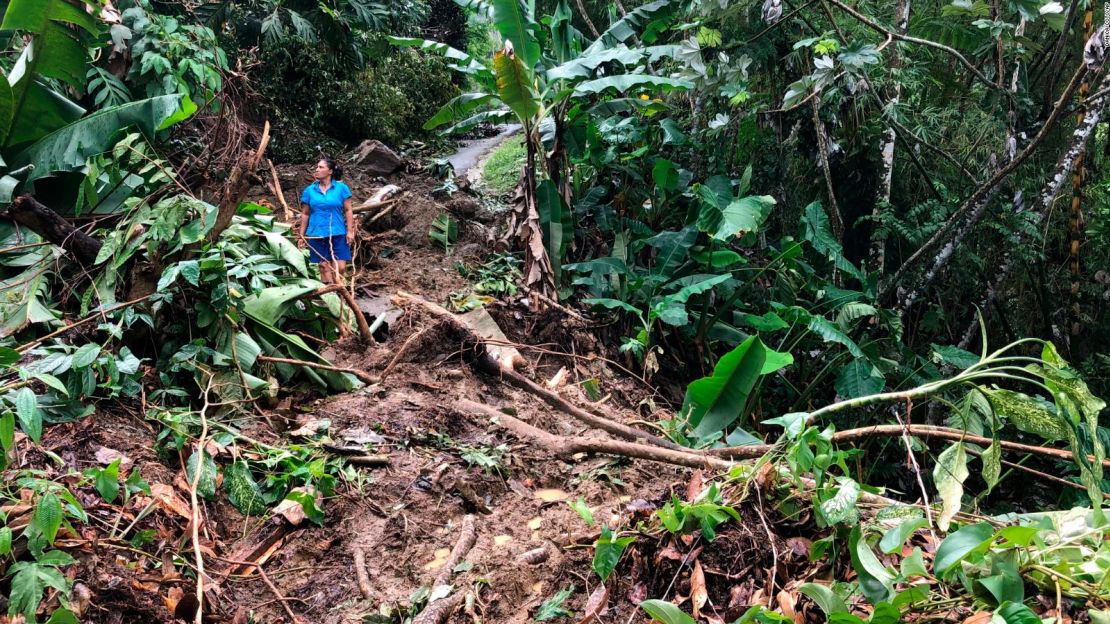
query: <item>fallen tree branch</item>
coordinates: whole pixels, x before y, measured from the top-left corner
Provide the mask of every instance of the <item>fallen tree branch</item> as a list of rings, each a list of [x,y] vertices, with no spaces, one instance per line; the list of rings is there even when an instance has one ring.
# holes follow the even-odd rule
[[[333,284],[316,290],[308,294],[309,297],[316,297],[335,292],[339,294],[346,304],[350,309],[355,317],[359,330],[363,342],[374,342],[373,336],[365,316],[359,308],[352,294],[341,284]]]
[[[1004,88],[999,86],[992,82],[984,75],[956,49],[940,43],[907,35],[900,32],[892,31],[875,22],[866,16],[839,0],[828,0],[833,4],[846,12],[858,21],[879,33],[889,38],[933,48],[944,52],[951,56],[988,87],[1000,91],[1013,101],[1015,96]]]
[[[484,340],[480,337],[456,315],[442,307],[410,293],[399,291],[393,298],[393,304],[398,307],[408,304],[417,305],[433,315],[446,321],[457,331],[465,335],[468,344],[464,351],[469,353],[473,362],[480,371],[497,376],[510,384],[535,396],[556,409],[584,423],[628,440],[646,442],[653,445],[674,450],[680,450],[684,448],[663,438],[625,425],[600,414],[587,412],[559,396],[545,389],[519,373],[502,367],[486,353]]]
[[[905,432],[912,436],[924,438],[935,438],[988,446],[994,442],[992,438],[974,435],[959,429],[920,424],[909,424],[905,425],[878,425],[841,431],[833,434],[832,443],[851,443],[875,437],[899,437]],[[1074,462],[1077,458],[1070,450],[1030,445],[1000,439],[999,445],[1005,451],[1026,453]],[[711,455],[733,459],[750,459],[762,456],[774,448],[773,443],[713,449],[708,451]],[[1110,468],[1110,459],[1102,461],[1105,467]],[[1089,461],[1095,461],[1094,456],[1088,456]]]
[[[201,521],[198,494],[199,484],[204,472],[205,459],[207,455],[205,448],[207,441],[208,429],[207,411],[210,406],[209,394],[211,390],[214,376],[210,375],[205,389],[203,393],[203,405],[199,412],[199,418],[201,422],[201,431],[197,441],[197,445],[195,453],[198,459],[194,467],[194,474],[189,484],[191,523],[191,537],[197,573],[196,578],[196,591],[197,609],[194,620],[195,624],[203,624],[204,585],[205,575],[204,560],[200,543],[200,527]],[[187,465],[182,469],[188,470]]]
[[[380,378],[384,381],[399,362],[401,357],[405,354],[409,347],[421,336],[429,330],[439,325],[437,323],[423,328],[409,336],[397,351],[386,367],[381,373]]]
[[[280,221],[284,221],[290,218],[293,212],[286,201],[276,169],[270,159],[266,159],[266,163],[271,174],[271,179],[270,190],[278,199],[282,208],[282,213],[278,216]]]
[[[94,264],[102,246],[101,241],[76,228],[66,219],[28,194],[24,194],[14,199],[5,214],[14,221],[28,228],[73,256],[84,267],[90,267]]]
[[[518,437],[535,443],[557,456],[567,458],[579,453],[607,454],[697,468],[729,469],[735,462],[692,450],[676,450],[643,444],[599,438],[571,437],[552,434],[489,406],[463,399],[456,403],[457,408],[470,414],[483,416],[495,421],[502,427]]]
[[[368,384],[376,383],[379,381],[364,371],[352,368],[342,367],[301,360],[262,355],[256,357],[260,361],[310,367],[335,372],[352,374],[361,381]]]
[[[281,593],[265,571],[262,566],[249,562],[234,560],[213,555],[213,558],[229,564],[243,566],[254,566],[258,571],[261,578],[271,591],[279,603],[280,603],[293,624],[298,624],[303,621],[292,610],[288,602],[295,599],[288,598],[281,594]],[[199,609],[198,611],[198,622],[199,620]]]
[[[210,243],[215,242],[231,223],[240,205],[253,185],[261,181],[256,172],[259,166],[270,139],[270,125],[267,120],[264,125],[263,134],[259,144],[254,153],[244,153],[239,157],[223,187],[213,227],[206,236],[206,241]]]
[[[88,316],[47,334],[32,341],[16,348],[16,352],[23,353],[37,346],[47,340],[65,333],[69,331],[94,320],[103,319],[104,315],[142,302],[150,298],[154,294],[150,294],[112,307],[105,310],[99,310]]]
[[[445,586],[449,584],[454,569],[464,558],[474,546],[477,538],[476,527],[476,517],[471,514],[464,516],[459,537],[446,562],[439,571],[433,584],[433,588]],[[422,612],[415,617],[412,624],[442,624],[459,605],[465,596],[465,591],[456,591],[451,595],[429,603]]]

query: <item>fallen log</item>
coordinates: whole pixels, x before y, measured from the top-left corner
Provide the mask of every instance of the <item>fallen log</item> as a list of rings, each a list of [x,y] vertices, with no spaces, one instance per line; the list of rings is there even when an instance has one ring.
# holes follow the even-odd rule
[[[362,203],[352,208],[353,213],[359,213],[375,209],[389,204],[398,199],[403,190],[400,186],[390,184],[378,189],[372,196]]]
[[[31,230],[75,257],[82,266],[87,267],[93,266],[102,246],[101,241],[74,227],[69,221],[28,194],[24,194],[14,199],[6,212],[6,216]]]
[[[256,173],[270,139],[270,125],[268,121],[264,125],[263,134],[257,149],[252,153],[247,152],[240,155],[222,189],[216,217],[212,228],[206,236],[206,241],[210,243],[215,242],[231,223],[238,210],[240,205],[253,185],[262,181]]]

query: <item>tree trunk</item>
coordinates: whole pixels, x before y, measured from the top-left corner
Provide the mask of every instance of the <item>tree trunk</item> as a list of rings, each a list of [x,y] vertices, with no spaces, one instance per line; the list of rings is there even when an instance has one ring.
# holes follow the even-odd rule
[[[77,229],[67,220],[29,195],[22,195],[13,201],[7,211],[7,216],[74,256],[83,267],[90,267],[94,264],[102,246],[102,242]]]
[[[872,226],[875,230],[879,229],[881,210],[890,205],[896,141],[897,135],[893,120],[885,128],[881,153],[882,161],[882,174],[879,195],[872,212]],[[870,254],[872,269],[881,275],[885,265],[885,238],[878,232],[873,232]],[[896,32],[905,35],[908,31],[908,22],[911,4],[909,0],[899,0],[896,10]],[[901,92],[901,83],[896,80],[894,86],[894,94],[890,101],[890,109],[889,114],[893,117],[900,102]],[[898,70],[902,64],[897,45],[891,48],[890,68],[893,72]]]
[[[526,124],[524,128],[526,159],[518,189],[512,201],[512,211],[508,236],[516,239],[517,244],[525,249],[524,282],[526,287],[535,290],[548,297],[555,298],[556,290],[552,266],[545,247],[536,201],[537,192],[536,167],[539,140],[535,129]]]

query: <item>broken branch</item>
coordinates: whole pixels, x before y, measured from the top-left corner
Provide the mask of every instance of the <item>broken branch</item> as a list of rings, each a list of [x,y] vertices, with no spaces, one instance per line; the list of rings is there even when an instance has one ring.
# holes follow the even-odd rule
[[[352,374],[361,381],[368,384],[372,384],[377,382],[377,380],[364,371],[352,368],[343,367],[339,367],[331,365],[288,358],[260,355],[256,358],[260,361],[310,367],[335,372]]]

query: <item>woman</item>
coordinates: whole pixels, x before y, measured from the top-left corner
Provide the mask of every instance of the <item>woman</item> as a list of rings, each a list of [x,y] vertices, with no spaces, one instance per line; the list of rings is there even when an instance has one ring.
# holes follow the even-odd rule
[[[306,242],[310,249],[310,261],[319,264],[322,281],[329,284],[339,283],[347,263],[351,258],[350,246],[354,241],[355,232],[352,205],[352,194],[348,186],[340,181],[344,172],[335,160],[325,157],[318,161],[314,174],[315,182],[306,188],[301,197],[302,213],[298,233],[298,247],[304,249]]]

